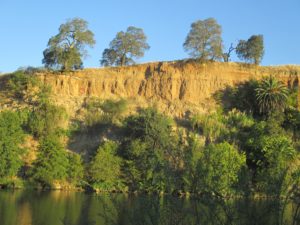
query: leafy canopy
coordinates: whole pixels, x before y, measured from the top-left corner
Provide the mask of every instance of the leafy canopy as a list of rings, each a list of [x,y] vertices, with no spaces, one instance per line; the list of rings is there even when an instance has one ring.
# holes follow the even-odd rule
[[[88,28],[88,23],[84,20],[80,18],[74,18],[61,25],[59,28],[59,33],[49,39],[48,43],[48,47],[43,53],[44,56],[43,63],[47,67],[58,68],[64,70],[78,69],[82,67],[82,57],[87,55],[85,48],[85,46],[93,47],[95,43],[94,34]]]
[[[264,54],[264,48],[263,35],[252,35],[247,41],[245,40],[240,40],[236,48],[236,52],[238,57],[243,60],[245,60],[248,62],[253,63],[257,65],[260,63]]]
[[[147,38],[142,29],[132,26],[127,28],[126,32],[122,31],[117,33],[116,37],[110,42],[109,48],[105,49],[102,56],[101,65],[105,66],[118,65],[122,66],[131,64],[135,63],[134,58],[139,58],[144,56],[144,52],[151,47],[147,44]]]
[[[198,58],[202,60],[212,59],[212,60],[220,58],[223,56],[223,48],[221,34],[222,32],[221,27],[214,18],[210,18],[203,20],[199,20],[193,23],[192,23],[190,31],[187,36],[185,41],[183,45],[184,49],[189,53],[191,57]]]

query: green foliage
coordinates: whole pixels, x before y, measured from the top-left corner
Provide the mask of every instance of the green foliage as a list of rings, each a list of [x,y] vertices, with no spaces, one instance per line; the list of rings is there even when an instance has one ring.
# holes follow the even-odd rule
[[[44,56],[43,62],[46,67],[53,68],[58,68],[64,70],[78,69],[82,67],[82,58],[87,54],[85,48],[86,45],[92,47],[95,45],[94,35],[88,28],[88,23],[84,20],[79,18],[75,18],[68,21],[60,26],[58,34],[50,38],[48,44],[48,48],[43,52]]]
[[[68,176],[68,172],[69,166],[67,153],[58,137],[54,135],[50,135],[43,138],[40,142],[38,150],[38,156],[36,160],[33,165],[31,172],[32,178],[36,181],[43,184],[43,185],[52,186],[55,181],[59,181],[66,180]]]
[[[162,115],[152,108],[142,110],[138,115],[132,116],[127,119],[125,128],[126,134],[125,145],[124,150],[120,153],[126,161],[125,175],[129,178],[127,182],[128,182],[131,189],[135,190],[137,189],[151,191],[165,191],[167,184],[167,172],[173,155],[174,146],[177,142],[172,135],[171,125],[172,121],[168,118]]]
[[[223,47],[222,43],[221,32],[222,32],[221,27],[214,18],[209,18],[204,20],[199,20],[193,23],[192,23],[190,32],[189,32],[183,45],[185,50],[194,58],[199,58],[202,60],[213,59],[211,60],[222,58],[223,54]]]
[[[121,170],[122,160],[117,154],[118,144],[112,141],[108,141],[101,145],[89,165],[88,174],[89,180],[92,184],[92,186],[101,190],[107,191],[116,190],[122,190],[124,187],[123,182],[121,178]]]
[[[201,191],[201,189],[199,185],[200,179],[200,174],[198,170],[199,166],[199,161],[202,156],[203,152],[203,145],[202,147],[196,137],[192,137],[189,141],[189,146],[188,144],[187,150],[185,154],[185,164],[183,177],[184,185],[184,190],[193,193],[197,193]]]
[[[101,65],[105,66],[118,65],[122,66],[131,64],[135,63],[133,58],[139,58],[144,56],[144,52],[151,47],[147,44],[147,38],[142,29],[131,26],[127,28],[126,32],[121,31],[117,33],[116,37],[110,42],[109,48],[105,49],[102,56]]]
[[[101,101],[97,99],[92,98],[88,100],[88,101],[86,104],[86,111],[84,121],[85,126],[88,127],[93,127],[103,123],[106,123],[106,118],[104,118],[103,113],[100,107],[101,105]]]
[[[243,40],[240,40],[236,48],[236,52],[239,58],[248,61],[257,65],[260,63],[264,54],[264,50],[263,35],[252,35],[247,41]]]
[[[7,178],[11,178],[17,175],[17,173],[22,164],[21,157],[25,150],[20,146],[22,142],[24,137],[24,133],[22,129],[22,120],[17,112],[8,111],[4,111],[0,113],[0,184]]]
[[[80,184],[84,177],[84,169],[82,159],[80,155],[76,153],[71,152],[69,153],[68,154],[68,165],[68,181],[76,185],[76,184]]]
[[[109,120],[109,122],[114,123],[118,123],[127,109],[127,101],[123,99],[117,101],[111,100],[110,99],[105,101],[100,105],[100,107],[104,113],[104,114]]]
[[[126,158],[124,170],[126,177],[126,181],[129,185],[131,189],[132,190],[136,190],[140,189],[147,188],[146,181],[147,183],[147,179],[151,179],[150,175],[151,171],[151,170],[149,163],[145,163],[149,158],[151,153],[147,151],[147,144],[138,139],[131,141],[126,148],[126,153],[127,157]]]
[[[299,140],[300,136],[300,132],[299,134],[300,128],[300,113],[298,109],[291,107],[287,107],[285,111],[285,116],[283,124],[283,127],[287,130],[292,132],[293,140]]]
[[[41,102],[41,103],[32,109],[34,110],[30,113],[28,121],[28,127],[30,132],[37,137],[41,137],[56,133],[62,131],[66,123],[67,115],[65,109],[62,107],[54,105],[48,102]]]
[[[270,77],[266,77],[261,81],[260,82],[258,88],[255,89],[256,93],[256,99],[260,108],[260,112],[263,113],[269,114],[273,112],[273,111],[282,110],[285,108],[288,97],[289,92],[288,89],[283,83],[272,76],[268,76]]]
[[[163,152],[159,149],[152,149],[147,142],[143,142],[135,138],[129,145],[126,150],[128,155],[126,163],[126,172],[125,174],[129,177],[128,182],[132,190],[158,191],[164,191],[166,184],[166,178],[164,172],[164,157]]]
[[[241,146],[245,138],[247,138],[248,134],[248,130],[253,126],[255,122],[253,118],[245,113],[241,112],[237,110],[233,109],[233,110],[227,113],[224,117],[224,122],[226,127],[226,131],[223,135],[222,139],[232,144],[236,145]]]
[[[267,194],[273,194],[279,197],[283,194],[286,194],[292,182],[292,173],[291,169],[293,165],[293,161],[296,156],[296,150],[293,148],[291,140],[287,137],[283,136],[265,136],[261,138],[260,143],[258,143],[261,148],[261,151],[263,155],[263,160],[258,161],[259,168],[257,176],[256,184],[259,191],[263,191]]]
[[[27,100],[33,97],[36,91],[35,89],[39,86],[39,83],[36,77],[31,74],[28,74],[23,71],[18,71],[12,74],[11,73],[8,83],[8,87],[9,91],[13,93],[14,97],[21,100]]]
[[[225,111],[229,111],[233,109],[237,109],[242,112],[245,112],[254,116],[258,116],[259,114],[259,107],[257,103],[255,92],[256,88],[258,88],[259,82],[256,80],[251,80],[244,82],[237,85],[233,87],[229,86],[215,94],[216,99],[221,105]]]
[[[90,99],[86,106],[87,111],[85,115],[85,125],[88,127],[94,127],[101,124],[103,125],[106,124],[120,124],[123,118],[123,116],[127,109],[128,104],[126,100],[122,99],[118,100],[113,100],[109,99],[104,101],[104,102],[97,99]]]
[[[131,116],[126,119],[125,124],[125,131],[128,139],[140,139],[145,142],[146,142],[155,149],[156,148],[164,148],[168,144],[171,137],[172,129],[171,130],[173,121],[169,118],[157,112],[157,110],[153,108],[148,108],[140,111],[138,115]]]
[[[216,112],[217,113],[206,114],[193,116],[191,120],[192,124],[192,126],[195,130],[195,128],[201,129],[203,134],[206,138],[206,143],[208,144],[215,141],[218,137],[226,131],[225,126],[223,122],[223,118],[221,114]]]
[[[201,190],[205,192],[214,193],[223,196],[232,193],[234,189],[233,188],[238,182],[239,174],[241,170],[246,164],[246,159],[245,155],[238,152],[233,146],[226,142],[218,144],[211,144],[205,148],[204,147],[202,155],[199,161],[197,170],[199,174],[199,185]]]

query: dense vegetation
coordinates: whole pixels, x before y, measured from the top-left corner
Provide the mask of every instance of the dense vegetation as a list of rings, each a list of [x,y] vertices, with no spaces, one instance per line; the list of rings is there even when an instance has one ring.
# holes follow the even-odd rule
[[[66,111],[61,107],[54,105],[51,101],[49,88],[42,85],[32,76],[21,71],[11,75],[8,85],[11,97],[21,101],[27,99],[27,107],[17,110],[0,112],[0,185],[10,187],[25,185],[46,188],[71,188],[78,187],[104,191],[133,191],[181,194],[209,194],[222,197],[239,195],[246,196],[256,194],[276,196],[293,196],[299,193],[300,172],[299,167],[299,145],[300,113],[297,107],[296,90],[288,89],[272,75],[259,81],[248,81],[235,87],[226,89],[215,95],[217,101],[220,101],[220,109],[209,114],[195,114],[188,119],[189,126],[182,127],[171,118],[165,116],[153,108],[145,108],[132,115],[126,114],[128,103],[124,100],[108,100],[90,99],[85,106],[85,116],[74,127],[74,122],[69,122]],[[117,138],[103,139],[97,150],[90,150],[90,154],[84,157],[74,152],[67,150],[68,142],[76,132],[94,132],[94,136],[100,134],[98,128],[108,129],[117,129]],[[24,147],[29,136],[38,142],[37,154],[29,163],[24,158],[33,150]]]

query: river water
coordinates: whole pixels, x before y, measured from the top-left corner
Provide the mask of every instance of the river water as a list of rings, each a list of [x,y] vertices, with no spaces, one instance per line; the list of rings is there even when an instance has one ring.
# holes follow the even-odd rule
[[[152,195],[139,195],[135,196],[120,194],[99,194],[101,195],[72,192],[67,192],[53,191],[49,192],[25,191],[0,191],[0,225],[197,225],[217,225],[222,224],[260,225],[295,225],[300,224],[297,205],[293,204],[283,204],[273,200],[230,200],[224,201],[207,198],[196,199],[190,199],[168,196],[160,197]]]

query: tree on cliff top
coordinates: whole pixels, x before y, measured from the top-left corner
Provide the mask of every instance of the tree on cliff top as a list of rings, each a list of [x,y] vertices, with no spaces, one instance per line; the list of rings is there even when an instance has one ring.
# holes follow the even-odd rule
[[[241,59],[257,65],[260,63],[264,54],[264,50],[263,35],[252,35],[247,41],[245,40],[240,40],[236,48],[236,52],[238,57]]]
[[[48,42],[48,47],[43,51],[44,58],[42,62],[47,67],[53,67],[65,70],[77,69],[82,67],[82,57],[87,55],[85,48],[85,46],[93,47],[95,43],[94,35],[88,28],[88,23],[84,20],[79,18],[75,18],[68,21],[60,26],[58,34],[50,38]]]
[[[144,52],[151,47],[147,44],[147,38],[142,29],[131,26],[127,28],[126,32],[122,31],[117,33],[116,37],[110,42],[109,48],[105,49],[102,56],[101,65],[106,66],[115,65],[119,65],[123,66],[135,63],[134,58],[139,58],[144,56]]]
[[[191,57],[198,58],[202,60],[212,59],[212,60],[220,58],[223,56],[222,50],[223,48],[222,42],[221,33],[222,32],[221,27],[214,18],[210,18],[203,20],[199,20],[193,23],[192,23],[190,31],[186,38],[186,39],[183,45],[184,49],[189,53]]]

